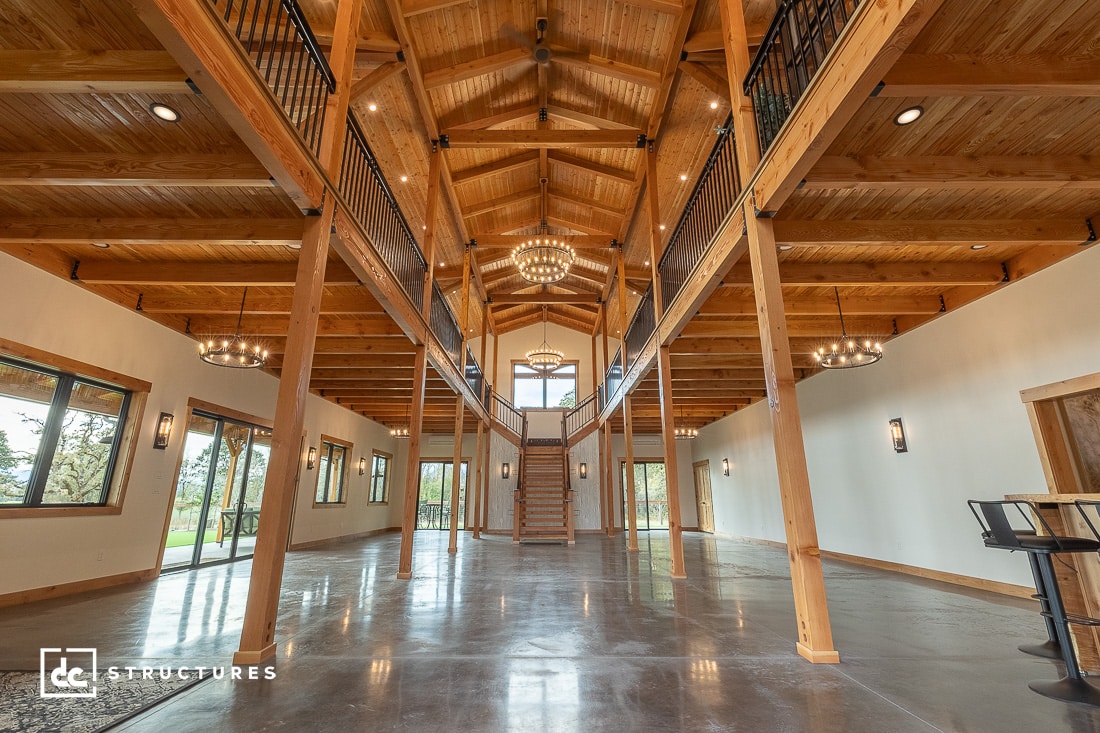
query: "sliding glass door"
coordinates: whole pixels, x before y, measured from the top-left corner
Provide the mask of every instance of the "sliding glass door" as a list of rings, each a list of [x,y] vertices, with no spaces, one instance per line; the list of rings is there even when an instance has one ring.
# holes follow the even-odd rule
[[[190,419],[184,445],[184,452],[167,537],[162,568],[166,570],[250,557],[254,548],[271,441],[269,429],[195,410]]]
[[[638,530],[665,530],[669,529],[668,498],[665,477],[665,464],[660,461],[639,461],[634,463],[635,497],[634,508]],[[623,516],[627,517],[626,464],[624,460],[621,464],[622,504],[624,511]]]
[[[453,476],[453,461],[421,461],[418,488],[418,500],[417,529],[428,529],[449,530]],[[462,461],[460,465],[460,484],[459,507],[460,529],[465,528],[468,461]]]

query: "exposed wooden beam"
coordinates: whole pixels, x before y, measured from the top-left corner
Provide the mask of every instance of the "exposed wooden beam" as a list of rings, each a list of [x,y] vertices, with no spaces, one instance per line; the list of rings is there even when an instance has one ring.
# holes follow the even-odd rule
[[[610,179],[627,184],[634,183],[634,172],[599,163],[559,151],[554,151],[547,156],[550,163],[567,167],[579,171]]]
[[[471,217],[497,210],[509,206],[536,198],[540,195],[541,191],[539,188],[534,188],[516,192],[494,199],[465,207],[462,212],[463,216],[467,217]]]
[[[470,130],[495,129],[501,126],[538,117],[539,107],[533,104],[519,104],[500,111],[494,114],[468,121],[446,126],[451,130]]]
[[[331,336],[316,339],[315,353],[360,355],[363,360],[363,366],[370,366],[370,359],[379,354],[391,355],[404,354],[412,355],[417,347],[407,338],[394,336],[353,336],[347,337]],[[268,351],[273,354],[283,354],[286,347],[286,338],[271,336],[265,339]]]
[[[1100,188],[1100,156],[1075,156],[866,156],[860,157],[824,156],[807,175],[804,189],[896,189],[917,187],[944,188],[1002,188],[1009,189],[1032,188]]]
[[[140,262],[99,259],[81,259],[73,268],[72,279],[91,285],[133,285],[154,284],[187,286],[204,285],[233,286],[291,286],[295,284],[296,266],[294,262],[279,263],[265,262],[220,262],[200,261]],[[332,261],[326,268],[325,285],[359,285],[358,277],[341,261]]]
[[[623,81],[653,88],[657,88],[661,82],[661,75],[657,72],[633,65],[588,53],[560,47],[551,46],[551,57],[553,61],[561,64],[574,67]]]
[[[937,296],[873,297],[843,295],[841,302],[845,316],[878,315],[929,314],[939,312],[942,306]],[[719,290],[707,300],[699,311],[701,315],[755,316],[757,311],[755,300],[751,294],[735,294],[730,290]],[[825,295],[801,295],[785,298],[786,314],[788,318],[802,316],[836,316],[837,304],[833,294]],[[686,326],[683,335],[689,335],[689,331],[702,322],[697,319]],[[724,319],[719,323],[709,322],[713,326],[728,325],[728,320]]]
[[[728,345],[736,349],[741,339],[758,335],[758,327],[755,319],[736,320],[726,318],[721,320],[711,321],[694,320],[684,327],[681,337],[674,342],[674,352],[679,353],[721,353],[721,349]],[[811,318],[795,316],[787,316],[787,331],[790,336],[818,340],[817,347],[840,335],[840,325],[836,313],[834,300],[832,317]],[[849,317],[845,310],[845,329],[853,336],[878,340],[892,334],[894,327],[893,317]],[[934,314],[940,310],[938,298],[936,297]],[[887,316],[896,315],[888,312]]]
[[[1041,54],[974,56],[947,54],[903,54],[884,77],[885,87],[878,93],[879,97],[999,96],[1100,96],[1100,56],[1094,53],[1075,56],[1053,56]]]
[[[914,245],[959,246],[975,243],[1026,244],[1053,244],[1084,243],[1090,235],[1086,221],[1061,219],[1039,220],[1020,219],[988,220],[970,220],[808,220],[802,221],[776,220],[774,229],[777,241],[797,246],[844,245],[878,245],[899,246]]]
[[[395,322],[384,318],[373,318],[349,319],[341,317],[331,317],[321,314],[318,326],[318,338],[333,336],[403,336],[404,332]],[[286,336],[289,326],[289,316],[267,314],[261,315],[246,314],[241,319],[241,331],[257,337],[274,336]],[[190,317],[187,326],[192,334],[199,336],[232,333],[237,326],[237,314],[204,314]]]
[[[0,186],[88,186],[269,187],[275,185],[265,168],[249,154],[163,154],[151,155],[120,153],[68,153],[5,153],[0,159]]]
[[[165,219],[130,218],[52,218],[30,217],[0,219],[0,242],[45,243],[87,243],[100,242],[124,244],[156,244],[287,245],[300,243],[304,222],[300,219],[233,219],[187,218]]]
[[[553,130],[549,129],[527,130],[453,130],[444,131],[446,147],[455,148],[473,147],[572,148],[638,148],[639,137],[643,134],[641,130]]]
[[[400,6],[404,15],[409,16],[430,12],[437,10],[462,4],[466,4],[470,0],[402,0]]]
[[[621,123],[575,110],[555,105],[547,105],[547,115],[552,118],[557,118],[598,130],[626,130],[635,129],[630,125]]]
[[[977,262],[877,263],[859,262],[832,262],[818,264],[780,263],[780,278],[784,286],[812,286],[819,285],[836,286],[911,287],[997,284],[1003,280],[1004,276],[1000,263]],[[748,265],[739,263],[733,267],[723,279],[723,286],[752,286],[752,276]]]
[[[552,226],[570,229],[592,236],[607,236],[600,228],[584,223],[575,221],[556,215],[547,215],[547,223]],[[569,237],[574,235],[565,235]]]
[[[406,70],[406,63],[398,61],[384,63],[353,84],[349,94],[351,104],[355,104],[388,79]]]
[[[585,296],[572,294],[550,293],[516,293],[512,294],[500,294],[490,296],[493,305],[516,304],[597,304],[601,301],[598,296],[594,295]]]
[[[140,301],[135,297],[134,308],[141,312],[191,315],[198,314],[238,314],[241,307],[241,299],[233,295],[186,296],[159,291],[141,293]],[[320,311],[325,314],[364,315],[379,315],[385,312],[380,304],[363,288],[350,292],[342,287],[340,294],[322,294]],[[285,315],[291,312],[292,294],[270,295],[254,295],[250,293],[245,304],[244,313],[255,315],[275,314]]]
[[[539,150],[530,150],[506,157],[500,160],[459,171],[455,171],[451,177],[455,185],[476,179],[505,173],[539,162]]]
[[[729,102],[729,84],[725,77],[715,71],[712,67],[689,61],[681,61],[678,66],[680,70],[704,86],[707,90],[725,100]]]
[[[482,56],[471,61],[448,66],[425,73],[423,77],[425,88],[432,89],[500,71],[519,65],[533,65],[535,61],[531,52],[525,48],[515,48],[487,56]]]
[[[478,235],[472,235],[477,243],[477,250],[504,249],[512,249],[521,241],[538,235],[533,234],[527,235],[502,235],[490,234]],[[600,234],[598,235],[564,235],[573,248],[579,250],[591,249],[596,250],[610,250],[613,234]],[[482,260],[482,265],[487,264],[487,260]]]
[[[97,93],[192,94],[187,82],[187,75],[167,51],[104,50],[96,51],[74,50],[0,50],[0,92],[63,94]]]
[[[679,0],[623,0],[624,4],[669,14],[679,14],[683,8],[683,3]]]
[[[562,190],[548,192],[551,198],[566,202],[577,204],[593,210],[603,212],[616,217],[622,217],[626,215],[622,209],[608,205],[598,200],[578,195]]]

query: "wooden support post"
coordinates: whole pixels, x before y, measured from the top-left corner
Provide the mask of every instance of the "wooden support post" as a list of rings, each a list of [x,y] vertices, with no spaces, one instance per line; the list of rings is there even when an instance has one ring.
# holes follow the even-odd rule
[[[735,143],[741,183],[745,187],[759,163],[759,152],[752,100],[744,94],[742,82],[748,73],[750,66],[749,45],[743,3],[739,0],[719,0],[722,29],[735,135]]]
[[[666,484],[669,506],[669,525],[671,576],[676,579],[686,577],[683,549],[681,513],[679,495],[674,411],[669,350],[667,346],[659,346],[657,353],[657,361]],[[647,177],[646,188],[650,221],[650,257],[655,315],[655,322],[660,322],[664,309],[662,286],[658,263],[664,250],[660,225],[660,211],[657,186],[657,164],[656,144],[651,142],[646,150]]]
[[[463,488],[461,478],[462,444],[463,439],[465,404],[461,391],[457,396],[456,405],[454,453],[453,459],[451,505],[448,552],[452,554],[457,553],[457,535],[460,519],[458,515],[460,494]],[[468,348],[469,316],[471,269],[471,247],[465,246],[462,269],[463,273],[459,326],[462,337],[459,362],[459,373],[465,379]]]
[[[424,254],[427,264],[427,268],[424,285],[422,312],[426,322],[430,323],[430,314],[432,287],[434,278],[435,254],[435,236],[437,213],[442,181],[441,176],[442,154],[434,142],[430,158],[426,211],[425,216]]]
[[[613,537],[615,530],[615,510],[614,473],[615,469],[611,427],[610,421],[605,423],[603,434],[604,450],[606,458],[604,488],[604,494],[608,509],[608,524],[606,529],[608,537]]]
[[[417,345],[415,353],[412,397],[411,402],[407,461],[398,574],[398,579],[411,579],[412,573],[413,537],[416,526],[418,506],[419,461],[421,434],[423,419],[427,365],[427,350],[425,345]]]
[[[276,650],[274,640],[283,569],[295,494],[295,482],[301,460],[301,438],[327,258],[332,211],[331,206],[320,215],[307,218],[300,252],[286,347],[279,384],[268,469],[265,481],[251,575],[239,650],[234,655],[234,664],[258,664],[274,656]]]
[[[624,513],[624,522],[627,528],[628,540],[628,551],[635,552],[639,551],[637,528],[637,518],[636,491],[634,471],[634,460],[632,422],[631,395],[624,395],[622,406],[624,418],[625,464],[625,481],[626,493]],[[667,470],[666,472],[666,487],[667,485]]]
[[[286,549],[289,543],[296,480],[301,462],[301,440],[333,219],[334,209],[330,201],[318,216],[306,217],[299,256],[286,345],[278,389],[270,452],[248,593],[239,648],[233,659],[235,665],[258,664],[275,656],[276,648],[274,641]],[[323,129],[319,160],[334,181],[339,179],[343,137],[332,129],[343,130],[348,104],[350,82],[353,69],[358,26],[362,2],[358,0],[340,0],[337,9],[337,31],[333,43],[332,68],[336,78],[336,94],[330,96],[326,107],[330,129]]]
[[[782,294],[772,220],[756,218],[746,211],[749,246],[774,441],[794,596],[798,633],[797,652],[814,663],[839,663],[839,655],[833,645],[814,516]]]
[[[480,538],[480,526],[481,486],[483,475],[486,471],[486,457],[484,449],[485,433],[485,424],[479,420],[477,426],[476,454],[475,458],[476,467],[473,485],[474,500],[473,505],[472,536],[475,540]]]
[[[487,470],[486,473],[484,486],[483,519],[482,524],[483,528],[488,529],[491,472]],[[492,361],[492,371],[493,375],[492,382],[495,390],[498,383],[498,352],[499,336],[494,332],[493,354]],[[492,434],[491,429],[495,419],[495,409],[491,401],[490,403],[490,430],[489,437],[486,448],[487,456],[491,456],[491,452]],[[486,305],[487,310],[491,307]]]
[[[607,520],[604,528],[610,536],[610,530],[614,522],[614,504],[612,500],[613,457],[611,448],[610,435],[611,425],[609,419],[605,424],[605,428],[600,437],[601,453],[601,503],[606,506]],[[608,328],[607,311],[606,307],[601,307],[601,318],[603,369],[605,375],[609,367]],[[610,401],[611,395],[605,393],[605,400]],[[606,382],[603,388],[607,389]]]
[[[602,436],[597,436],[598,455],[597,466],[597,483],[601,517],[601,528],[606,527],[606,512],[607,508],[604,498],[604,494],[600,485],[604,475],[604,470],[603,466],[604,456]],[[602,373],[600,363],[597,359],[597,334],[593,332],[592,341],[592,359],[593,385],[592,390],[595,395],[599,390],[599,375]],[[598,420],[601,405],[597,399],[595,420]],[[602,304],[598,309],[602,313],[604,309]],[[597,319],[597,326],[600,320]]]

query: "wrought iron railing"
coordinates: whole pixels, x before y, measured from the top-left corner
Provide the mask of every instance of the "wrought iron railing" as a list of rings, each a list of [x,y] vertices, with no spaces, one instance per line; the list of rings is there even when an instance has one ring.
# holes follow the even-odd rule
[[[754,104],[760,153],[765,154],[835,43],[841,32],[863,0],[782,0],[744,82],[744,92]]]
[[[733,209],[740,191],[732,118],[730,116],[719,132],[719,137],[707,160],[661,258],[659,264],[662,287],[662,302],[667,309],[689,278],[695,267],[702,259],[725,220]]]
[[[335,76],[296,0],[208,0],[218,12],[272,92],[301,138],[314,155],[319,155],[328,97],[335,89]]]
[[[452,312],[437,282],[433,282],[432,286],[430,310],[430,328],[438,339],[451,360],[456,366],[460,364],[462,341],[462,333]]]
[[[592,394],[565,414],[563,421],[563,431],[567,446],[567,440],[584,428],[597,418],[597,394]]]
[[[484,384],[484,377],[481,369],[474,357],[469,347],[466,348],[465,380],[480,401],[482,397],[482,391]]]
[[[641,353],[646,343],[655,331],[656,323],[652,283],[642,297],[627,329],[623,343],[625,348],[626,364],[628,369],[634,365]]]
[[[622,347],[615,353],[605,374],[603,395],[605,403],[610,402],[621,385],[623,380],[623,371],[621,359]]]
[[[524,418],[522,412],[518,411],[508,400],[494,391],[492,394],[492,403],[493,417],[495,421],[519,436],[523,435],[524,423]]]
[[[352,114],[349,113],[339,188],[353,214],[418,311],[423,308],[424,277],[427,271],[426,261],[362,131]]]

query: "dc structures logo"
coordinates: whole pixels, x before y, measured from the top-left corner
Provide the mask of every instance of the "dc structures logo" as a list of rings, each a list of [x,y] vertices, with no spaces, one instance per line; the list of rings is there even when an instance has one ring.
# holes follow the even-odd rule
[[[77,698],[96,698],[97,681],[96,648],[40,648],[40,698],[72,697]]]

